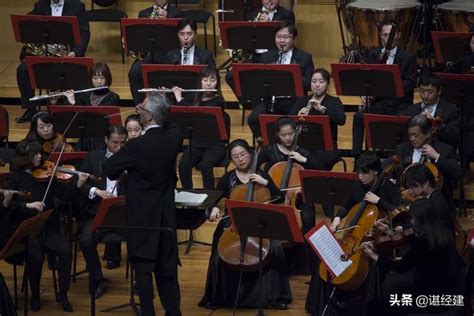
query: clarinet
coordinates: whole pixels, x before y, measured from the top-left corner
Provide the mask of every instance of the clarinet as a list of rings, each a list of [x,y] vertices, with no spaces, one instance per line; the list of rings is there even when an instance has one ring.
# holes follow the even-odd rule
[[[187,57],[189,48],[186,44],[183,48],[183,65],[186,65],[187,64],[188,56]]]

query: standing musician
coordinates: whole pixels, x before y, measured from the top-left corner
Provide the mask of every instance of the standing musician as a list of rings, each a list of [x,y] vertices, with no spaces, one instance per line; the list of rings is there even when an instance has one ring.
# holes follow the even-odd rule
[[[418,115],[411,118],[408,124],[408,135],[409,141],[398,145],[396,148],[396,153],[400,158],[402,168],[425,159],[436,167],[444,178],[442,190],[443,194],[447,197],[450,202],[452,201],[452,184],[462,177],[462,169],[458,162],[455,149],[451,146],[442,142],[432,139],[433,122],[424,115]]]
[[[410,212],[415,233],[410,249],[400,260],[393,260],[388,257],[378,255],[372,242],[364,242],[361,246],[369,257],[373,259],[382,270],[391,270],[395,272],[387,275],[382,284],[382,297],[369,303],[367,315],[437,315],[465,315],[463,306],[449,306],[445,304],[430,304],[420,307],[415,304],[408,306],[397,306],[389,303],[389,297],[396,295],[400,298],[407,294],[412,294],[414,299],[420,295],[435,296],[453,295],[460,296],[465,294],[465,268],[461,258],[456,250],[454,236],[454,227],[446,224],[435,215],[433,201],[423,198],[414,202],[410,207]]]
[[[275,36],[275,42],[276,48],[270,50],[261,56],[260,62],[264,64],[299,64],[301,70],[303,86],[305,91],[310,89],[311,78],[314,67],[312,55],[295,47],[296,40],[298,33],[296,26],[290,22],[286,22],[277,28]],[[269,113],[286,115],[289,114],[295,101],[289,97],[276,96],[271,108],[268,108],[268,104],[263,99],[255,100],[252,112],[248,118],[248,123],[254,137],[261,140],[261,132],[259,126],[259,122],[258,118],[259,114],[264,114]],[[231,81],[231,85],[233,88],[233,83],[230,78],[226,78],[227,82]]]
[[[337,150],[338,130],[338,125],[343,126],[346,121],[346,117],[343,104],[339,98],[331,96],[327,92],[330,81],[330,74],[325,68],[318,68],[313,71],[311,78],[311,90],[313,94],[312,96],[304,96],[298,99],[291,110],[290,114],[295,115],[328,115],[330,122],[332,139],[334,149]],[[331,170],[334,165],[337,161],[338,154],[337,151],[326,151],[320,150],[313,153],[324,165],[324,170]]]
[[[186,65],[194,65],[201,64],[210,66],[215,68],[215,62],[212,53],[195,45],[195,42],[197,34],[197,24],[195,21],[188,19],[182,19],[178,24],[178,32],[177,34],[181,48],[169,51],[168,53],[159,52],[152,52],[146,56],[142,61],[136,61],[131,67],[129,73],[129,78],[131,91],[135,105],[136,104],[140,103],[144,97],[138,90],[144,87],[141,66],[143,64],[163,64]]]
[[[226,228],[232,224],[228,215],[221,215],[219,209],[216,205],[212,210],[209,218],[211,222],[220,221],[214,233],[204,295],[199,303],[199,306],[211,309],[234,306],[237,293],[238,299],[237,307],[251,308],[259,306],[258,271],[248,271],[242,272],[242,280],[239,293],[237,291],[240,273],[230,268],[220,259],[218,251],[218,243]],[[262,171],[251,173],[251,163],[254,154],[246,141],[242,139],[236,139],[230,143],[228,152],[229,156],[236,168],[223,175],[218,184],[216,190],[223,191],[226,198],[230,198],[232,191],[239,185],[251,182],[267,187],[272,197],[282,199],[284,195],[277,188],[268,174]],[[272,240],[270,244],[270,260],[263,270],[264,306],[268,308],[287,309],[287,305],[293,300],[289,283],[284,254],[280,241]]]
[[[247,20],[260,22],[279,21],[291,22],[295,23],[295,16],[293,12],[281,6],[280,5],[280,0],[262,0],[262,7],[257,10],[249,12],[247,16]]]
[[[79,24],[81,38],[81,42],[79,45],[71,47],[71,51],[67,53],[67,57],[84,57],[90,37],[89,25],[85,11],[85,5],[79,0],[37,0],[32,11],[27,14],[32,15],[66,16],[77,16]],[[26,65],[23,59],[28,53],[24,48],[20,55],[21,62],[17,69],[17,81],[21,96],[22,109],[23,108],[27,110],[19,117],[15,119],[17,123],[23,123],[31,121],[32,117],[36,112],[35,106],[29,99],[34,96],[34,91],[31,86],[30,80]],[[50,52],[48,44],[48,54],[54,54],[54,52]]]
[[[105,87],[105,86],[109,87],[105,89],[92,91],[87,93],[79,93],[76,98],[73,90],[69,90],[65,92],[65,95],[68,103],[72,105],[81,105],[104,106],[118,106],[120,102],[120,98],[119,95],[110,90],[110,87],[112,83],[112,76],[109,68],[106,63],[96,63],[91,68],[89,75],[90,82],[93,88]]]
[[[40,300],[40,283],[45,252],[57,257],[57,268],[59,276],[59,302],[63,310],[67,312],[73,312],[73,308],[68,299],[67,293],[69,289],[70,281],[72,257],[71,249],[68,243],[60,236],[60,216],[59,212],[55,207],[53,197],[61,195],[54,179],[51,188],[48,192],[48,181],[39,181],[33,177],[32,173],[34,169],[42,166],[42,146],[38,141],[25,139],[19,142],[16,148],[15,159],[16,168],[11,173],[6,183],[5,187],[10,190],[16,190],[20,191],[31,192],[32,196],[29,200],[24,200],[15,195],[9,207],[11,211],[29,217],[34,216],[44,211],[55,208],[55,210],[49,218],[37,237],[28,243],[27,255],[28,275],[31,287],[31,298],[30,302],[31,310],[35,311],[39,311],[41,307]]]
[[[427,74],[419,79],[419,92],[422,102],[421,102],[409,107],[408,114],[412,117],[419,114],[425,115],[428,119],[440,118],[442,121],[442,126],[438,129],[436,138],[438,140],[456,147],[458,143],[460,130],[458,111],[455,105],[450,104],[440,97],[442,86],[441,79],[433,74]]]
[[[178,170],[183,189],[193,189],[192,174],[192,168],[195,167],[201,171],[203,182],[203,188],[209,190],[214,190],[214,179],[213,168],[218,165],[224,159],[226,152],[226,141],[192,141],[192,149],[189,145],[184,152],[180,160]],[[228,134],[230,135],[230,116],[224,112],[225,105],[225,101],[221,94],[217,92],[203,92],[194,94],[190,94],[187,98],[182,96],[182,88],[173,86],[173,90],[177,105],[186,106],[216,106],[222,109]],[[201,89],[216,89],[220,92],[220,76],[215,68],[205,67],[200,73],[198,79]],[[192,161],[189,160],[192,156]]]
[[[126,143],[123,148],[102,164],[103,173],[111,180],[117,180],[126,170],[127,176],[126,187],[127,225],[134,227],[146,227],[142,229],[131,228],[127,232],[127,248],[131,264],[136,273],[136,285],[140,299],[142,315],[154,315],[152,273],[154,273],[160,299],[166,315],[174,316],[181,315],[180,308],[180,293],[177,274],[178,256],[178,248],[176,242],[176,224],[174,190],[176,186],[175,162],[181,147],[183,136],[179,129],[166,121],[168,116],[169,104],[163,96],[156,94],[149,94],[143,103],[137,106],[144,129],[144,134]],[[147,227],[165,229],[158,232]]]
[[[49,155],[53,151],[60,151],[62,144],[65,141],[60,133],[57,133],[54,129],[54,122],[52,116],[47,112],[37,112],[32,118],[29,131],[26,137],[27,139],[37,141],[43,146],[43,152]],[[73,147],[66,143],[64,152],[70,152],[74,151]]]
[[[140,11],[138,17],[141,18],[151,18],[155,19],[174,18],[178,18],[182,17],[182,13],[179,9],[175,7],[170,5],[167,0],[154,0],[154,4],[150,7],[146,9]]]
[[[369,107],[363,110],[367,113],[381,114],[388,115],[405,115],[409,105],[413,104],[414,90],[416,86],[416,72],[417,64],[416,57],[397,45],[402,34],[397,31],[387,59],[386,64],[395,64],[399,66],[400,73],[403,85],[404,97],[396,98],[376,97],[369,97]],[[362,152],[362,147],[364,136],[363,115],[363,111],[359,111],[354,114],[353,123],[353,154],[356,160]],[[380,57],[384,54],[392,27],[392,22],[387,22],[382,25],[380,35],[381,42],[383,47],[370,50],[367,57],[367,63],[372,64],[380,63]],[[363,101],[365,105],[365,97]]]
[[[97,243],[105,238],[110,238],[104,234],[96,234],[94,239],[90,229],[95,216],[103,199],[110,198],[123,194],[123,184],[104,176],[101,166],[104,161],[112,156],[120,150],[126,142],[127,138],[127,132],[123,126],[110,126],[104,139],[107,148],[89,152],[83,162],[80,169],[83,173],[79,177],[77,186],[85,199],[85,212],[78,217],[78,222],[81,232],[80,245],[87,265],[90,272],[93,265],[95,273],[93,280],[94,296],[98,298],[105,294],[106,288],[97,251]],[[120,240],[106,243],[104,255],[107,261],[107,268],[112,269],[120,266],[121,254],[121,245],[120,238],[115,238]],[[102,178],[99,181],[94,181],[88,178],[88,173]],[[115,234],[110,239],[114,239]]]

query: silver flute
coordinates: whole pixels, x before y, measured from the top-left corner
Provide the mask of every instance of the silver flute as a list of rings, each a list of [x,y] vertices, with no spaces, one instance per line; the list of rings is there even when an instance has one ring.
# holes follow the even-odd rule
[[[29,99],[29,101],[34,101],[52,98],[63,96],[65,96],[65,91],[61,92],[53,93],[42,95],[36,96]],[[104,87],[99,87],[91,88],[80,90],[74,91],[74,94],[89,92],[98,90],[107,89],[110,87],[106,86],[102,86]]]

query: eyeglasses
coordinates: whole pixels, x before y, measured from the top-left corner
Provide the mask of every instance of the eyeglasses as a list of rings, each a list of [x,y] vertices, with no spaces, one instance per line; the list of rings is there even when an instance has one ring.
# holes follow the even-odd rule
[[[242,152],[238,154],[232,155],[231,154],[231,158],[235,160],[240,159],[238,158],[243,158],[247,157],[248,153],[245,151]]]
[[[284,34],[285,35],[276,35],[277,40],[278,39],[282,39],[287,40],[293,38],[293,37],[292,35],[288,35]]]

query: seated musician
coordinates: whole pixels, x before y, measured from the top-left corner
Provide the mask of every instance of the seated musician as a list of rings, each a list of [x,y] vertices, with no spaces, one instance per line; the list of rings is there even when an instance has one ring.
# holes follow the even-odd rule
[[[218,206],[212,208],[210,215],[210,221],[214,222],[220,220],[213,237],[213,241],[204,294],[198,306],[209,308],[232,307],[238,294],[237,307],[252,308],[259,306],[258,277],[258,271],[245,271],[239,272],[225,264],[220,258],[218,251],[218,243],[225,230],[231,223],[228,216],[221,215]],[[223,191],[226,198],[230,197],[232,192],[236,186],[251,182],[265,186],[269,189],[272,199],[278,197],[283,198],[283,194],[277,188],[267,173],[260,171],[251,174],[251,164],[253,153],[247,142],[241,138],[230,142],[228,154],[236,168],[223,175],[218,184],[216,190]],[[288,304],[292,301],[292,296],[286,269],[285,259],[280,241],[273,240],[270,244],[270,259],[263,269],[264,308],[271,308],[286,309]],[[237,290],[240,273],[242,273],[242,281],[239,292]]]
[[[419,79],[419,92],[422,102],[416,104],[408,108],[408,114],[412,117],[419,114],[423,114],[430,119],[438,118],[442,120],[442,124],[437,131],[437,140],[455,146],[458,144],[460,128],[459,121],[458,110],[455,105],[450,104],[442,98],[440,96],[442,88],[441,79],[433,74],[426,74]]]
[[[127,140],[130,140],[140,136],[142,134],[143,130],[143,124],[141,123],[140,116],[137,114],[132,114],[128,116],[127,116],[124,123],[125,127],[127,131]]]
[[[409,141],[398,145],[396,148],[396,154],[400,157],[402,169],[411,164],[419,162],[430,162],[434,164],[444,179],[443,183],[442,192],[448,199],[448,201],[452,202],[452,187],[453,183],[462,177],[462,169],[457,160],[456,150],[451,146],[438,140],[432,139],[432,131],[433,125],[432,121],[422,114],[412,117],[408,124],[408,133]]]
[[[104,106],[118,106],[120,102],[120,98],[119,95],[111,91],[110,87],[112,83],[112,76],[109,68],[106,63],[96,63],[91,68],[89,76],[92,88],[109,87],[104,89],[84,93],[74,94],[74,90],[67,90],[65,95],[68,103],[72,105],[81,105]]]
[[[260,62],[264,64],[299,64],[301,70],[303,86],[305,91],[310,89],[311,78],[314,67],[312,55],[295,47],[296,40],[298,33],[296,26],[290,22],[286,22],[278,27],[275,36],[275,42],[276,48],[270,50],[261,56]],[[265,100],[254,100],[254,104],[252,112],[248,118],[248,123],[254,137],[259,140],[261,137],[258,118],[259,114],[264,114],[269,113],[286,115],[290,113],[295,100],[284,96],[275,96],[275,99],[270,106]],[[233,86],[232,78],[226,77],[228,83]]]
[[[465,292],[465,267],[455,245],[453,226],[445,224],[433,211],[434,204],[428,199],[422,198],[410,205],[410,213],[415,233],[408,252],[399,260],[394,260],[388,257],[379,255],[372,242],[364,242],[361,246],[369,257],[373,259],[382,270],[389,270],[394,271],[385,277],[382,284],[382,297],[369,303],[367,316],[382,315],[464,315],[465,302],[462,306],[457,306],[445,304],[429,304],[419,307],[414,303],[409,306],[404,305],[390,304],[390,297],[396,295],[400,299],[404,295],[411,294],[414,302],[419,295],[426,295],[426,297],[439,296],[462,296]]]
[[[40,293],[40,284],[45,252],[57,258],[57,269],[59,276],[59,302],[63,310],[67,312],[73,312],[73,308],[68,299],[67,293],[69,289],[72,259],[71,247],[60,235],[60,217],[59,210],[55,208],[54,197],[65,198],[60,191],[59,187],[54,179],[48,192],[48,181],[38,181],[32,174],[33,170],[42,165],[42,146],[38,141],[25,139],[18,143],[15,154],[15,168],[11,173],[5,185],[6,189],[29,192],[33,195],[27,199],[14,195],[9,207],[11,211],[24,217],[32,217],[46,210],[55,209],[45,224],[37,237],[29,241],[27,259],[28,273],[31,289],[30,307],[33,312],[41,310]]]
[[[109,179],[103,175],[101,166],[104,161],[120,150],[126,142],[127,138],[127,132],[123,126],[110,126],[105,137],[106,149],[102,149],[89,152],[82,164],[80,168],[82,172],[96,176],[101,178],[99,182],[91,180],[84,174],[80,176],[78,181],[77,186],[87,201],[84,213],[78,216],[78,222],[81,233],[80,245],[87,265],[90,272],[93,265],[95,273],[94,280],[94,296],[98,298],[105,294],[106,288],[97,251],[97,242],[106,239],[114,239],[106,242],[106,246],[104,256],[107,261],[107,268],[112,269],[120,266],[121,254],[121,248],[120,237],[115,234],[110,237],[104,234],[98,233],[95,239],[92,236],[90,230],[92,222],[97,212],[102,199],[114,197],[123,194],[123,185]]]
[[[90,37],[89,25],[85,11],[85,5],[79,0],[38,0],[35,4],[33,10],[27,14],[36,15],[65,16],[76,16],[78,19],[81,39],[81,43],[76,46],[70,47],[71,51],[64,56],[62,51],[54,52],[53,45],[48,45],[48,55],[66,57],[84,57]],[[28,100],[34,96],[34,91],[31,86],[30,80],[26,65],[23,60],[25,55],[42,55],[42,52],[35,52],[33,48],[30,52],[24,48],[21,53],[20,58],[21,62],[17,69],[17,81],[21,96],[22,108],[26,110],[20,117],[16,118],[16,123],[23,123],[31,121],[32,117],[36,112],[35,104]]]
[[[414,91],[416,84],[416,74],[417,64],[416,57],[397,45],[401,36],[401,32],[397,32],[389,52],[386,64],[398,64],[403,86],[404,96],[399,98],[379,97],[370,97],[370,104],[367,109],[363,109],[367,113],[390,115],[406,115],[407,109],[409,105],[413,104]],[[353,123],[353,145],[352,150],[356,161],[362,152],[362,147],[364,136],[363,115],[364,111],[359,111],[354,114]],[[387,22],[382,25],[380,33],[381,42],[383,47],[370,50],[367,57],[367,64],[373,64],[380,63],[380,58],[385,51],[392,26],[392,22]]]
[[[295,16],[292,11],[280,6],[280,0],[262,0],[262,8],[249,12],[247,16],[247,20],[252,21],[264,22],[275,21],[280,21],[291,22],[295,23]]]
[[[54,130],[54,122],[52,116],[47,112],[37,112],[33,117],[31,121],[29,132],[26,136],[27,139],[32,140],[38,141],[43,147],[43,152],[49,155],[53,151],[59,152],[65,140],[62,139],[62,135]],[[65,144],[65,152],[70,152],[74,151],[73,147],[69,144]]]
[[[189,145],[185,150],[180,160],[178,168],[182,187],[185,189],[193,189],[192,172],[192,168],[195,167],[201,171],[203,182],[203,189],[214,190],[214,177],[213,168],[219,165],[224,158],[226,153],[226,141],[201,141],[197,140],[192,142],[192,149]],[[202,92],[194,94],[188,94],[188,97],[183,97],[182,89],[178,87],[173,87],[174,95],[178,105],[185,106],[214,106],[219,107],[224,111],[225,105],[225,100],[219,92]],[[215,68],[206,67],[200,72],[198,80],[201,84],[199,89],[216,89],[220,92],[220,76]],[[228,114],[223,112],[227,131],[230,136],[230,118]],[[189,160],[192,156],[192,161]]]
[[[326,115],[329,117],[333,144],[334,149],[337,150],[338,130],[338,125],[343,126],[346,121],[346,117],[344,107],[340,99],[332,96],[327,93],[328,87],[330,83],[330,74],[326,69],[318,68],[313,71],[311,78],[311,86],[312,96],[304,96],[298,99],[291,110],[290,114],[295,115]],[[327,151],[319,150],[313,153],[324,165],[324,169],[331,170],[334,165],[337,161],[338,153],[335,151]]]
[[[135,62],[131,67],[129,73],[129,78],[131,91],[135,105],[143,101],[145,97],[144,94],[138,92],[138,90],[143,88],[144,86],[141,67],[142,64],[163,64],[186,65],[194,65],[201,64],[210,66],[215,68],[215,62],[211,52],[195,45],[195,42],[197,34],[197,24],[195,21],[187,19],[181,19],[178,24],[178,32],[177,34],[181,48],[172,50],[166,53],[160,52],[152,52],[146,56],[142,61]]]
[[[182,14],[179,9],[175,7],[170,5],[167,0],[154,0],[152,6],[146,9],[140,11],[138,17],[141,18],[151,18],[155,19],[174,18],[181,18]]]

